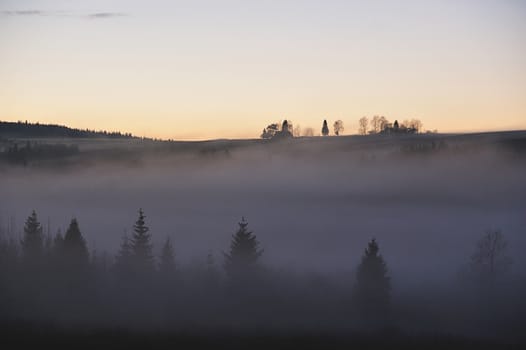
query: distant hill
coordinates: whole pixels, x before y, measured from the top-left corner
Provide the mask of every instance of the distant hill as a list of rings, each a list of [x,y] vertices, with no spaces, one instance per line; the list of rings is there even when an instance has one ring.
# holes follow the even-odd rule
[[[72,138],[135,138],[131,133],[112,132],[104,131],[97,131],[86,129],[85,130],[66,127],[61,125],[32,123],[22,122],[10,122],[0,121],[0,138],[55,138],[59,137]]]

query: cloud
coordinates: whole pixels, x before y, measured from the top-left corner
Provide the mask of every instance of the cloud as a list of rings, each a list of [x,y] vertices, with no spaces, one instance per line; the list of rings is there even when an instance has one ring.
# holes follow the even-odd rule
[[[126,16],[126,14],[117,12],[100,12],[98,13],[92,13],[88,15],[88,18],[95,19],[104,19],[108,18],[121,17]]]
[[[104,19],[127,16],[127,14],[119,12],[99,12],[84,14],[74,14],[65,12],[57,11],[53,12],[49,12],[37,10],[11,10],[0,12],[2,14],[8,16],[38,16],[36,15],[45,16],[73,17],[96,19]]]
[[[1,12],[5,15],[12,16],[26,16],[43,15],[43,12],[38,10],[17,10],[15,11],[3,11]]]

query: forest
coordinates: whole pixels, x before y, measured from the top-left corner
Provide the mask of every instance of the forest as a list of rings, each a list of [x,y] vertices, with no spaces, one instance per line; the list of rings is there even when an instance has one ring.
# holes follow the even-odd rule
[[[380,253],[379,243],[373,237],[367,244],[353,276],[339,276],[354,282],[338,285],[309,275],[296,275],[266,267],[258,260],[265,251],[243,217],[232,235],[229,247],[218,258],[209,252],[201,266],[191,269],[178,267],[175,260],[176,251],[170,238],[166,238],[156,257],[144,211],[140,208],[131,234],[123,236],[118,252],[112,257],[94,250],[90,253],[78,221],[74,217],[63,235],[60,231],[53,236],[45,233],[35,210],[28,216],[23,227],[23,236],[19,242],[3,234],[0,242],[1,292],[2,322],[23,322],[99,328],[104,327],[142,330],[175,329],[190,332],[236,328],[245,332],[321,331],[342,335],[355,330],[380,331],[399,331],[405,322],[427,322],[445,317],[452,311],[470,315],[462,332],[472,335],[474,330],[489,332],[477,334],[492,340],[520,337],[520,314],[526,306],[522,300],[511,299],[506,287],[510,282],[509,271],[513,261],[508,252],[506,239],[499,230],[485,232],[474,245],[467,270],[455,296],[441,295],[447,300],[437,300],[438,295],[429,296],[430,300],[441,305],[440,310],[430,305],[405,305],[403,300],[391,297],[391,281],[388,265]],[[526,290],[522,284],[520,294]]]

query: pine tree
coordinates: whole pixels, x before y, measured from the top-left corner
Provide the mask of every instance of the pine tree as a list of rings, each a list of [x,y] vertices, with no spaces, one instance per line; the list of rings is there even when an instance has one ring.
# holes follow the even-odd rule
[[[159,271],[161,274],[166,276],[173,275],[175,271],[175,261],[174,257],[175,255],[174,250],[169,237],[166,240],[162,250],[160,258]]]
[[[225,260],[224,267],[229,277],[233,279],[244,278],[249,277],[255,273],[257,269],[257,261],[264,251],[259,249],[259,243],[253,233],[247,230],[248,223],[242,217],[242,221],[238,223],[239,227],[238,231],[232,237],[229,254],[224,253]]]
[[[62,247],[63,247],[65,262],[67,264],[73,268],[83,268],[87,266],[89,262],[89,255],[86,243],[80,231],[77,219],[73,218],[70,223],[69,227],[64,237]]]
[[[390,279],[387,275],[388,270],[385,262],[383,258],[379,253],[379,247],[374,238],[368,244],[368,248],[366,249],[359,266],[357,270],[357,283],[354,292],[354,296],[360,310],[372,316],[386,312],[389,306],[390,296]]]
[[[145,224],[145,218],[142,208],[139,211],[139,217],[134,226],[134,232],[131,241],[131,256],[135,270],[144,272],[154,270],[154,260],[152,252],[152,246],[150,242],[151,236],[148,232],[149,228]]]
[[[325,119],[323,122],[322,131],[322,135],[324,136],[328,136],[329,134],[329,129],[327,123],[327,122]]]
[[[21,242],[22,250],[23,255],[26,262],[37,262],[41,259],[43,250],[43,240],[42,227],[37,217],[35,210],[33,210],[31,215],[27,219],[24,228],[24,236]]]

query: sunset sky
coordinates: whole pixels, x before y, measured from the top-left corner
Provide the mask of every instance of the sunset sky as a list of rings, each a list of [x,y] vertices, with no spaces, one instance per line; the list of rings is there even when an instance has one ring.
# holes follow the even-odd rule
[[[339,1],[282,0],[234,1],[211,0],[165,1],[52,0],[46,1],[0,0],[0,120],[52,123],[81,128],[117,130],[143,136],[180,139],[236,138],[258,137],[266,124],[284,119],[319,132],[323,121],[343,120],[346,134],[356,134],[359,117],[384,114],[389,120],[419,118],[427,129],[447,132],[516,129],[526,129],[526,1],[515,0]]]

